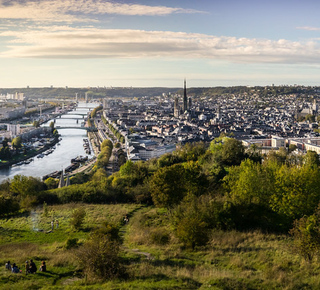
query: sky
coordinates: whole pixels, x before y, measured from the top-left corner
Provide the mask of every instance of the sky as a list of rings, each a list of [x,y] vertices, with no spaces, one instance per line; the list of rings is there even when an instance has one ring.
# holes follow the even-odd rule
[[[47,87],[111,87],[182,87],[186,77],[188,87],[205,87],[247,85],[320,85],[320,1],[312,0],[139,0],[132,1],[116,0],[0,0],[0,88]]]

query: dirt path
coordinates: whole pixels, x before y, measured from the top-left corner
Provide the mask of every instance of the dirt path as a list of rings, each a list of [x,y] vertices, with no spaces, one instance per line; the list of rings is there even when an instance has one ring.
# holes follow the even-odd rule
[[[124,224],[120,229],[120,234],[123,239],[125,235],[126,235],[128,226],[130,225],[130,221],[136,213],[144,209],[145,207],[146,206],[142,206],[138,208],[137,208],[128,214],[129,219],[129,223],[128,224]],[[152,253],[150,253],[141,251],[138,249],[131,249],[126,246],[122,245],[122,249],[127,252],[129,252],[144,256],[147,260],[153,260],[156,258],[150,254]]]

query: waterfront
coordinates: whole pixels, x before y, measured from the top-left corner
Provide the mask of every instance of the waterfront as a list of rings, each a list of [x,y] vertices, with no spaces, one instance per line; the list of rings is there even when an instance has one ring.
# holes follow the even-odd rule
[[[93,157],[92,153],[88,155],[85,151],[83,145],[83,139],[88,137],[86,131],[81,129],[59,129],[59,133],[61,136],[61,141],[55,146],[55,150],[50,154],[41,158],[34,157],[31,163],[18,166],[12,166],[12,167],[0,170],[0,182],[1,182],[8,178],[12,178],[18,174],[27,176],[40,177],[65,168],[71,164],[71,159],[80,155],[84,156],[88,156],[89,159]],[[56,126],[65,126],[80,127],[84,119],[78,115],[72,115],[72,113],[89,111],[86,107],[94,108],[98,105],[89,103],[91,104],[80,103],[74,111],[62,116],[56,120]],[[79,119],[78,124],[76,119],[67,119],[71,116],[75,118]],[[49,120],[45,125],[50,123],[53,120]]]

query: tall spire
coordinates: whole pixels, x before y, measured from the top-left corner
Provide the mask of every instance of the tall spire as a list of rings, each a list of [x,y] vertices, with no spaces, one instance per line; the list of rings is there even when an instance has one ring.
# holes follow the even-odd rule
[[[188,105],[187,94],[186,83],[186,79],[184,79],[184,90],[183,105],[183,110],[184,112],[188,110]]]
[[[65,186],[64,175],[64,170],[62,170],[62,171],[59,182],[58,188],[61,188]]]

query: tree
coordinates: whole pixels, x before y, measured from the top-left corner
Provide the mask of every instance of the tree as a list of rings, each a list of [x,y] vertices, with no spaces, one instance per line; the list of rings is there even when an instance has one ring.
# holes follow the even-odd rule
[[[204,245],[208,240],[209,229],[209,225],[207,222],[207,217],[214,214],[210,212],[211,210],[207,199],[202,200],[195,197],[187,201],[184,201],[179,205],[174,208],[171,212],[171,218],[170,220],[173,227],[174,233],[176,236],[184,245],[193,249],[198,246]],[[212,216],[211,216],[211,220],[213,220]]]
[[[307,261],[311,261],[313,259],[314,255],[320,253],[320,219],[319,208],[313,215],[309,216],[305,216],[298,220],[294,220],[294,227],[290,230],[290,234],[294,237],[294,247],[297,252],[304,257]]]
[[[290,144],[288,148],[289,153],[290,153],[296,150],[297,148],[298,147],[294,144]]]
[[[19,137],[15,137],[12,141],[12,145],[14,149],[15,148],[17,152],[22,146],[22,140],[20,136],[17,136]]]
[[[52,134],[53,133],[55,129],[55,125],[53,121],[52,121],[49,126],[50,126],[51,130]]]
[[[20,202],[21,207],[25,208],[29,208],[37,204],[38,200],[38,198],[43,190],[45,189],[45,185],[44,184],[39,178],[22,176],[23,175],[15,175],[13,179],[10,184],[10,191],[14,196],[15,194]]]
[[[315,116],[310,114],[308,114],[305,116],[305,120],[310,122],[311,123],[315,122]]]
[[[185,172],[184,167],[180,164],[176,164],[168,167],[160,168],[151,178],[150,183],[150,190],[152,197],[153,201],[157,207],[171,207],[177,204],[182,200],[186,193],[185,184]]]
[[[219,138],[215,138],[210,144],[210,150],[212,154],[213,158],[216,163],[225,165],[230,166],[235,165],[239,165],[241,162],[245,157],[245,149],[241,141],[237,140],[238,139],[231,138],[224,136],[220,136]]]
[[[241,161],[245,158],[245,149],[241,141],[238,140],[233,138],[227,138],[224,143],[222,149],[222,162],[227,165],[229,166],[234,165],[240,165]]]
[[[306,166],[312,166],[319,167],[320,163],[319,156],[315,151],[308,150],[306,154],[303,159],[305,167]]]
[[[48,189],[53,189],[58,187],[58,182],[59,184],[58,180],[51,177],[47,178],[44,182]]]
[[[259,147],[255,144],[251,144],[246,153],[247,153],[249,159],[253,160],[255,162],[261,162],[262,160],[261,151],[260,153]]]
[[[227,194],[231,201],[235,204],[249,204],[253,203],[258,204],[268,204],[270,196],[272,192],[272,188],[273,180],[270,180],[270,176],[263,166],[259,163],[256,163],[249,159],[243,161],[239,167],[233,167],[229,169],[229,174],[224,178],[225,186],[227,190]]]
[[[40,122],[36,120],[34,121],[33,122],[33,126],[37,128],[40,127]]]
[[[109,139],[105,139],[101,144],[101,149],[105,148],[106,147],[110,147],[112,151],[113,148],[113,145],[111,141]]]
[[[290,167],[283,164],[274,174],[274,188],[270,199],[270,203],[273,210],[277,212],[293,219],[300,218],[305,215],[309,215],[313,213],[320,201],[320,171],[315,167],[310,166],[294,167]]]

